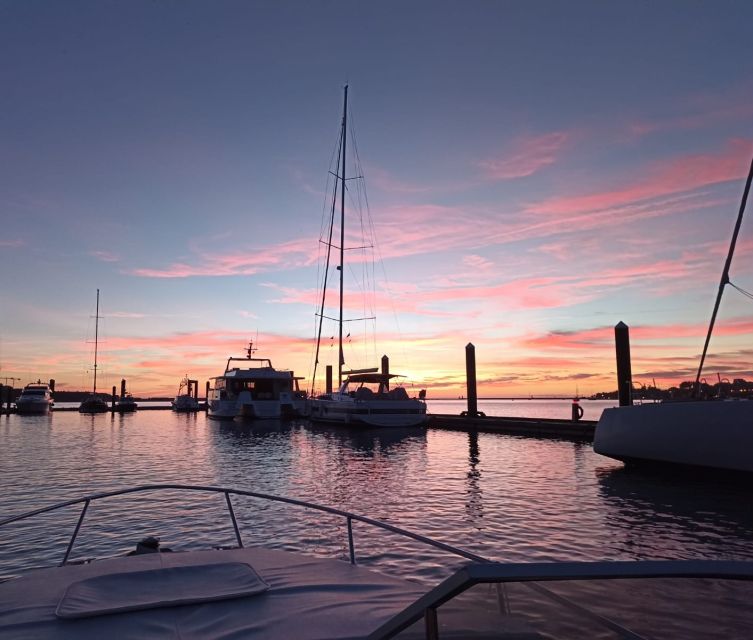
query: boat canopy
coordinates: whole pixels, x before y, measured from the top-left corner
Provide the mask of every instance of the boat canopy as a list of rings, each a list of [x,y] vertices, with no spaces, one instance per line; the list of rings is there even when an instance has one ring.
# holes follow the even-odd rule
[[[400,377],[399,375],[386,373],[373,372],[371,373],[353,373],[348,375],[346,382],[359,383],[381,383],[386,382],[395,377]]]

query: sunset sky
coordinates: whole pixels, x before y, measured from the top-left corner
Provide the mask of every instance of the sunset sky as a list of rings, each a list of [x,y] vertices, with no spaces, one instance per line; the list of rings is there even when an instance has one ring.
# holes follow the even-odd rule
[[[172,395],[185,373],[203,382],[254,339],[260,355],[311,380],[321,230],[331,158],[338,136],[345,83],[378,247],[373,300],[377,322],[353,323],[345,354],[348,367],[375,366],[383,352],[415,388],[428,388],[430,398],[464,394],[464,346],[475,343],[481,396],[592,393],[616,388],[613,325],[622,320],[631,327],[634,381],[668,386],[694,377],[753,151],[753,5],[749,2],[457,2],[15,1],[0,3],[0,378],[56,379],[61,390],[90,388],[96,288],[101,289],[101,381],[106,389],[125,377],[136,395]],[[706,379],[753,377],[753,301],[727,287],[705,370]],[[753,211],[742,228],[730,276],[734,284],[753,291]],[[322,364],[336,363],[335,328],[326,325]],[[346,316],[361,317],[362,294],[352,285]]]

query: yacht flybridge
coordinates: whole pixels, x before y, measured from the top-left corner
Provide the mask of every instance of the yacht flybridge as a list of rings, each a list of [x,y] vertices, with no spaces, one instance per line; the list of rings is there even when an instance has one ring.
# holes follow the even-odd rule
[[[256,358],[252,356],[256,350],[250,342],[246,357],[230,357],[227,362],[225,372],[211,380],[208,398],[208,417],[219,419],[233,419],[237,417],[252,419],[275,419],[300,415],[305,400],[298,389],[298,380],[290,370],[275,370],[269,358]],[[236,362],[244,363],[242,366],[230,366]]]
[[[377,639],[458,638],[525,640],[588,638],[745,638],[753,627],[753,609],[748,605],[753,562],[708,560],[593,562],[501,563],[369,517],[295,499],[221,487],[170,485],[150,485],[90,495],[1,520],[0,527],[80,504],[80,515],[59,566],[35,569],[0,582],[0,637],[45,640],[74,640],[173,638],[210,640],[227,638],[339,640],[359,638]],[[128,494],[131,506],[136,495],[163,491],[212,494],[227,508],[235,545],[165,553],[156,537],[144,538],[129,555],[99,559],[75,556],[73,550],[90,504]],[[242,520],[235,512],[261,500],[311,510],[327,515],[316,520],[323,525],[333,517],[342,519],[343,558],[329,559],[259,546],[244,547],[244,521],[255,516],[244,509]],[[357,563],[355,540],[360,539],[359,558],[370,553],[364,539],[377,543],[373,530],[361,535],[366,527],[391,533],[391,540],[406,540],[395,549],[420,549],[416,542],[433,547],[432,564],[437,562],[436,550],[461,558],[466,564],[445,563],[447,577],[433,588],[373,571]],[[409,569],[417,569],[420,555],[402,557]]]

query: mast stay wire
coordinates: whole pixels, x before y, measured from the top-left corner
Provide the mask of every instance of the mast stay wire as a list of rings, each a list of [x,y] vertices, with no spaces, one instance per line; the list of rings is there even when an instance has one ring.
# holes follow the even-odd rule
[[[314,315],[314,332],[316,336],[316,348],[309,365],[309,373],[311,377],[311,394],[314,394],[317,365],[319,364],[319,359],[321,336],[323,325],[326,288],[330,263],[338,182],[337,173],[331,172],[332,166],[339,167],[340,161],[342,134],[341,128],[338,138],[331,155],[323,204],[318,247],[317,270],[317,294],[321,291],[322,307],[317,306],[319,313]],[[326,261],[322,270],[322,244],[326,244]],[[332,180],[332,187],[331,208],[328,207],[330,187],[330,180]],[[322,239],[327,233],[327,243]],[[337,164],[333,165],[336,156]]]
[[[389,301],[398,336],[398,346],[402,362],[407,360],[402,331],[394,300],[381,249],[376,232],[373,218],[371,214],[367,191],[365,188],[365,178],[361,169],[361,164],[355,132],[351,130],[351,144],[359,173],[364,184],[363,194],[367,216],[367,221],[376,256],[378,259],[385,285],[385,289],[386,295]],[[372,281],[374,289],[374,294],[376,297],[376,266],[372,263]],[[374,323],[374,348],[376,353],[376,320]],[[351,114],[351,129],[353,128],[353,117]],[[409,380],[412,387],[413,381]]]
[[[751,299],[753,299],[753,293],[751,293],[734,284],[733,282],[729,281],[726,283],[728,284],[742,294],[747,297]]]

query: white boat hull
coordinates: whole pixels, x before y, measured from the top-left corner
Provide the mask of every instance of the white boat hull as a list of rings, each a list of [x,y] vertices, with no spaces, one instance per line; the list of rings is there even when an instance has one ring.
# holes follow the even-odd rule
[[[39,399],[19,400],[16,401],[16,412],[21,415],[47,415],[51,410],[52,404],[49,400]]]
[[[427,420],[425,405],[418,401],[397,402],[381,401],[373,403],[361,403],[357,401],[316,399],[310,402],[309,416],[312,421],[325,423],[375,427],[414,427],[426,424]]]
[[[279,400],[257,400],[240,398],[237,400],[212,400],[209,404],[208,413],[209,417],[217,419],[225,419],[229,420],[237,417],[248,419],[278,419],[283,417],[283,408]]]
[[[605,409],[595,430],[594,449],[596,453],[628,462],[670,463],[734,471],[753,472],[753,401],[741,400],[737,401],[698,401],[657,403]]]

